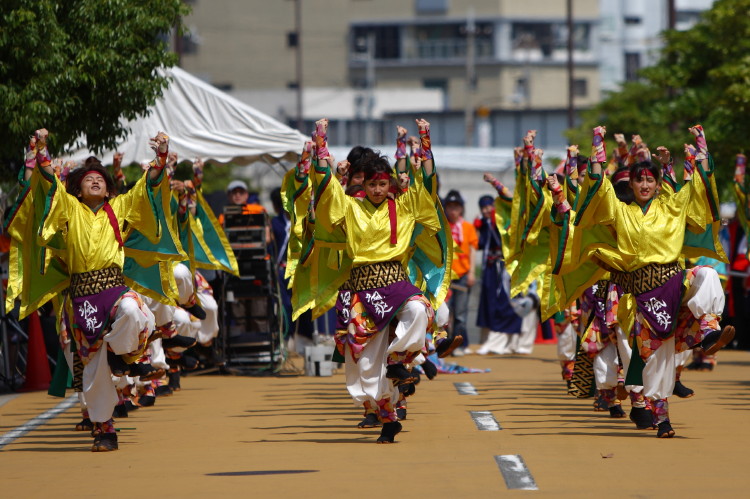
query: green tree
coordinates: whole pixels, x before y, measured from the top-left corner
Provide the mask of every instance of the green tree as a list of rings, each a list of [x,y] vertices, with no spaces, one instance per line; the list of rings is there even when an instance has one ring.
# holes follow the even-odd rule
[[[46,126],[50,132],[50,151],[53,155],[82,135],[86,136],[88,148],[97,151],[113,147],[128,133],[120,119],[131,120],[143,115],[170,82],[155,70],[161,66],[169,67],[177,63],[177,55],[167,51],[167,41],[171,29],[182,30],[181,18],[190,11],[180,0],[3,0],[0,4],[0,134],[0,176],[5,179],[14,175],[23,158],[23,147],[34,130]]]
[[[663,33],[665,44],[657,64],[642,71],[640,81],[625,84],[620,91],[608,95],[601,103],[584,114],[582,126],[569,132],[571,142],[581,144],[583,152],[591,140],[591,129],[598,124],[606,125],[610,140],[613,133],[640,134],[653,152],[659,144],[668,147],[675,158],[683,158],[683,144],[693,140],[686,128],[700,122],[706,131],[709,148],[716,162],[718,184],[723,191],[728,192],[733,171],[734,154],[750,150],[750,25],[750,0],[718,0],[693,28],[685,31],[667,31]],[[609,151],[614,142],[608,142]]]

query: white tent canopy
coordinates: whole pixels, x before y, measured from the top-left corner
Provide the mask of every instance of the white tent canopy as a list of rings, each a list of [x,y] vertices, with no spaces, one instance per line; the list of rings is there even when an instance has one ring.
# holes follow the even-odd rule
[[[181,160],[199,157],[222,163],[232,162],[241,165],[247,165],[262,159],[292,157],[300,153],[304,145],[305,137],[297,131],[243,103],[177,67],[169,69],[159,69],[160,74],[171,77],[170,84],[149,111],[149,115],[127,123],[130,134],[116,149],[124,154],[123,163],[150,161],[155,155],[148,145],[149,138],[154,137],[158,131],[165,131],[170,137],[170,150],[175,151]],[[83,146],[67,156],[79,162],[94,154]],[[110,162],[114,151],[106,151],[98,156],[105,163]],[[80,143],[85,144],[85,139],[80,139]]]

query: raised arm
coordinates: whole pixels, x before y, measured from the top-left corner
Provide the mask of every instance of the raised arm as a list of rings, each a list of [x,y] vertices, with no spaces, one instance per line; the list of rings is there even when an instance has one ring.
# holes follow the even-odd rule
[[[169,136],[160,131],[154,138],[150,139],[149,144],[156,154],[156,158],[149,164],[149,179],[153,182],[157,181],[160,177],[167,163],[169,151]]]
[[[606,136],[606,128],[603,126],[598,126],[593,129],[591,163],[591,172],[595,175],[601,175],[602,171],[602,163],[606,162],[606,149],[604,139],[605,134]]]
[[[431,148],[430,127],[430,123],[423,119],[417,119],[416,122],[419,130],[422,165],[426,176],[429,177],[434,173],[434,167],[433,154]]]
[[[204,174],[204,167],[205,165],[202,159],[199,157],[194,160],[192,165],[193,173],[193,184],[196,190],[200,190],[202,187],[203,178]]]
[[[704,131],[701,125],[699,124],[689,128],[689,130],[695,137],[697,152],[695,156],[696,163],[700,165],[703,171],[708,172],[709,170],[708,151],[706,139]]]
[[[53,175],[54,171],[51,162],[51,158],[48,151],[47,146],[48,133],[47,129],[43,128],[35,131],[34,135],[30,137],[25,158],[25,163],[24,180],[28,181],[31,177],[33,170],[37,165],[49,175]]]
[[[314,169],[313,195],[314,203],[313,208],[316,222],[320,222],[325,229],[329,231],[343,222],[346,213],[347,197],[339,182],[331,181],[332,174],[333,158],[328,151],[327,142],[327,134],[328,120],[324,118],[316,121],[316,129],[313,136],[315,142],[314,152],[317,158],[317,165]]]
[[[396,160],[396,169],[399,174],[404,173],[407,171],[406,161],[407,157],[406,147],[407,143],[407,132],[406,128],[397,125],[397,134],[395,158]]]
[[[744,187],[745,177],[747,158],[744,154],[737,154],[735,161],[735,167],[734,182]]]
[[[492,175],[489,173],[484,173],[483,180],[488,183],[494,187],[498,195],[506,200],[510,201],[513,195],[511,191],[503,184]]]

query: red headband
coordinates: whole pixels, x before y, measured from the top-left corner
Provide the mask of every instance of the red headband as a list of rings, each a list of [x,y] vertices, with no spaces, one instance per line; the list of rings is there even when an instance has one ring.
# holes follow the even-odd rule
[[[392,177],[386,172],[380,172],[375,174],[369,179],[372,180],[382,180],[380,179],[388,180]]]
[[[621,181],[625,181],[629,180],[630,174],[629,176],[629,171],[625,170],[624,171],[616,172],[613,176],[613,183],[616,183]]]
[[[650,170],[646,169],[643,169],[638,173],[638,177],[650,177],[655,178],[653,174]]]

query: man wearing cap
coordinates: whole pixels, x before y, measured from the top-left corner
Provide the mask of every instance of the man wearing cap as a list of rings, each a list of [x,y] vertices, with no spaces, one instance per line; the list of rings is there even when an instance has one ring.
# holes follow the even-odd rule
[[[475,281],[475,255],[478,245],[478,239],[476,231],[472,223],[463,220],[464,208],[464,201],[458,190],[451,190],[443,200],[443,204],[446,216],[450,224],[453,240],[460,250],[454,254],[452,269],[455,278],[451,284],[451,294],[448,305],[453,314],[451,333],[455,335],[461,335],[464,339],[464,343],[461,348],[454,350],[453,355],[463,355],[468,348],[468,336],[467,332],[469,292]]]
[[[266,214],[265,208],[260,204],[258,192],[250,192],[246,183],[238,178],[230,182],[227,187],[228,205],[239,206],[243,206],[242,215],[259,214]],[[270,228],[266,224],[266,243],[270,245],[271,239]],[[219,225],[224,226],[224,215],[223,213],[218,216]]]

